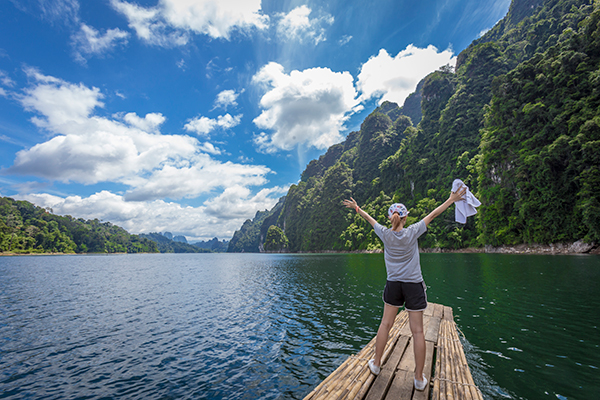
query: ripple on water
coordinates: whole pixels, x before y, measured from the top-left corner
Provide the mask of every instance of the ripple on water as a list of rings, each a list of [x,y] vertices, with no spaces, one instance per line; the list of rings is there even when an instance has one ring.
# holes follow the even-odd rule
[[[276,399],[300,399],[350,355],[361,349],[375,335],[381,315],[381,290],[386,277],[380,255],[254,255],[211,254],[205,255],[149,255],[110,257],[40,257],[0,259],[0,308],[0,398],[145,398]],[[564,373],[590,380],[597,375],[597,322],[571,317],[567,326],[563,317],[571,303],[588,316],[599,306],[593,290],[579,287],[598,280],[590,268],[581,276],[579,265],[561,276],[565,266],[555,269],[545,267],[543,276],[531,265],[502,264],[515,258],[440,254],[439,258],[424,254],[423,262],[430,298],[453,307],[458,325],[477,346],[462,340],[474,378],[487,399],[534,398],[546,392],[557,397],[583,393],[586,382],[564,383]],[[568,299],[568,287],[549,295],[541,290],[569,284],[571,275],[576,278],[578,299]],[[522,382],[534,382],[528,388]]]

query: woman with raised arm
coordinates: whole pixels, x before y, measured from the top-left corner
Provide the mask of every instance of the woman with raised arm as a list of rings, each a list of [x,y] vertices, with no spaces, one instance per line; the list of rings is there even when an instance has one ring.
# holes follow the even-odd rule
[[[426,287],[422,277],[417,239],[424,233],[432,220],[465,195],[467,188],[463,186],[456,191],[451,193],[448,199],[420,221],[405,228],[408,212],[406,207],[400,203],[393,204],[389,207],[388,216],[392,225],[391,229],[381,225],[367,213],[361,209],[353,198],[342,201],[346,207],[355,209],[358,214],[373,226],[375,232],[384,244],[384,257],[387,274],[387,282],[383,291],[384,310],[382,319],[376,337],[376,348],[375,357],[369,361],[368,365],[373,374],[378,375],[380,371],[381,361],[388,338],[389,332],[393,324],[399,308],[404,305],[409,315],[409,323],[413,339],[415,366],[415,372],[414,385],[417,390],[424,390],[427,384],[427,380],[423,372],[426,352],[423,328],[423,312],[427,307]]]

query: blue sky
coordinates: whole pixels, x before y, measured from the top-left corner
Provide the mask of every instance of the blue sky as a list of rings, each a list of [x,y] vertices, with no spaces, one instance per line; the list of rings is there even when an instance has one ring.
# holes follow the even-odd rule
[[[454,65],[456,55],[507,14],[511,0],[357,1],[163,0],[136,1],[122,0],[14,0],[0,2],[0,194],[51,208],[57,214],[112,222],[134,233],[169,231],[186,236],[190,241],[214,238],[229,239],[242,223],[260,210],[270,209],[292,184],[297,183],[307,163],[360,127],[360,123],[381,101],[390,100],[401,104],[422,77],[446,64]]]

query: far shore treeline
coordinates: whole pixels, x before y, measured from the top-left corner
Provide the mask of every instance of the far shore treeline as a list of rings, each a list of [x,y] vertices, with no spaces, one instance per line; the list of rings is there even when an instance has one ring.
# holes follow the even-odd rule
[[[288,251],[296,252],[377,250],[383,246],[371,228],[352,211],[341,206],[342,199],[352,196],[371,215],[386,224],[386,210],[392,202],[402,202],[410,209],[409,224],[417,221],[446,199],[455,178],[461,178],[482,203],[478,214],[463,225],[454,222],[453,207],[432,223],[419,244],[424,248],[458,249],[470,247],[565,243],[586,243],[589,250],[600,243],[600,2],[587,0],[513,0],[507,16],[492,29],[459,54],[455,69],[444,67],[426,77],[401,108],[395,103],[384,102],[364,120],[359,131],[350,133],[344,142],[330,147],[324,155],[308,164],[300,180],[273,209],[258,212],[253,220],[247,220],[230,241],[228,252]]]
[[[228,242],[216,239],[189,244],[184,237],[173,237],[169,232],[134,235],[129,233],[124,229],[109,222],[103,222],[96,219],[92,220],[76,219],[70,216],[60,216],[53,214],[51,209],[44,209],[26,201],[20,201],[7,197],[0,197],[0,254],[40,254],[55,253],[59,254],[82,253],[207,253],[226,251]]]
[[[159,251],[157,243],[146,238],[130,234],[122,228],[107,222],[102,222],[97,219],[92,220],[76,219],[70,216],[58,216],[46,209],[34,205],[26,201],[19,201],[3,196],[0,200],[0,252],[17,254],[38,253],[153,253]]]

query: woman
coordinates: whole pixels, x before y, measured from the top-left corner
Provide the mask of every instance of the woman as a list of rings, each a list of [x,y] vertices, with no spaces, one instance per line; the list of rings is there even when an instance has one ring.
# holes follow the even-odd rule
[[[387,273],[387,282],[383,292],[384,312],[376,337],[376,348],[375,357],[369,361],[368,365],[373,374],[378,375],[380,371],[381,361],[388,338],[389,332],[395,320],[399,307],[404,305],[409,315],[409,323],[413,339],[415,365],[415,372],[414,385],[417,390],[424,390],[427,384],[427,380],[423,372],[426,351],[423,327],[423,311],[427,308],[426,287],[422,277],[417,239],[424,233],[432,220],[446,210],[449,206],[462,198],[468,189],[464,186],[455,192],[451,192],[448,199],[420,221],[405,228],[408,212],[405,206],[399,203],[392,204],[387,212],[392,224],[392,229],[386,228],[381,225],[367,213],[361,209],[353,198],[342,201],[346,207],[355,209],[359,215],[372,225],[375,232],[384,244],[384,256]]]

